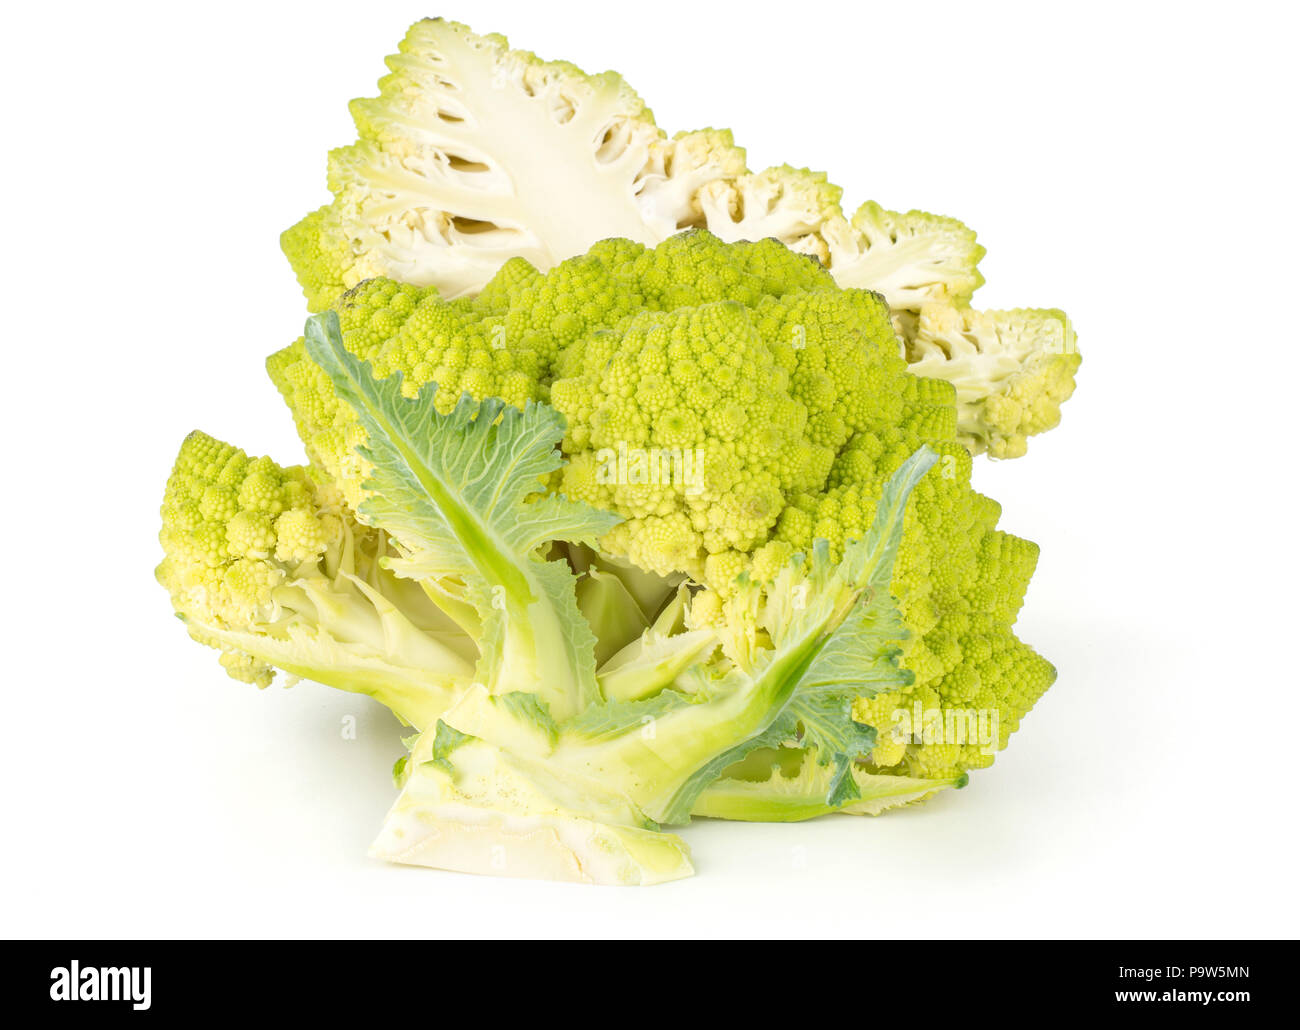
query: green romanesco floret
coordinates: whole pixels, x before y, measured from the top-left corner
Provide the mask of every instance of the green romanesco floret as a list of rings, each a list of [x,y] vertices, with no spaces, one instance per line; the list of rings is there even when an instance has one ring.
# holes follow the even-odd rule
[[[339,206],[333,203],[318,209],[282,233],[280,240],[282,249],[296,272],[310,310],[317,311],[328,307],[347,290],[349,281],[354,283],[383,272],[382,266],[367,255],[354,253]]]
[[[841,453],[854,435],[879,427],[918,426],[939,441],[952,435],[951,395],[942,383],[919,390],[901,358],[885,304],[872,292],[840,289],[816,263],[773,242],[724,244],[708,233],[683,234],[643,253],[617,273],[627,289],[640,295],[650,309],[630,320],[590,332],[565,349],[550,388],[551,401],[568,419],[564,492],[622,514],[625,520],[601,546],[655,572],[681,571],[722,592],[759,556],[760,569],[788,555],[789,549],[762,550],[775,539],[784,514],[800,497],[821,495]],[[912,432],[918,446],[928,436]]]
[[[345,529],[339,516],[317,506],[314,487],[304,469],[284,470],[264,458],[250,460],[243,452],[197,431],[186,438],[169,479],[162,508],[163,527],[159,536],[166,556],[156,572],[159,580],[169,591],[179,613],[201,616],[191,630],[201,634],[205,623],[238,625],[264,619],[273,611],[272,591],[288,578],[288,569],[322,557],[330,543],[341,541]],[[271,669],[240,665],[241,678],[265,687],[271,680]]]
[[[438,715],[472,674],[473,641],[448,622],[414,584],[399,582],[380,566],[390,550],[385,534],[358,524],[337,489],[300,467],[282,468],[268,458],[249,458],[243,451],[196,431],[184,440],[165,491],[160,539],[165,555],[155,574],[195,640],[221,650],[221,663],[233,677],[265,688],[276,670],[373,695],[411,723],[422,726]]]

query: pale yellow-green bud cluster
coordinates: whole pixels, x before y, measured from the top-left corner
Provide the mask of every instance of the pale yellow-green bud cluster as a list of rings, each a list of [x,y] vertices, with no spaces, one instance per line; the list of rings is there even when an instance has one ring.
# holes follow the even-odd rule
[[[242,451],[197,431],[185,438],[163,497],[161,541],[165,556],[157,571],[158,580],[168,589],[176,609],[199,639],[214,644],[211,629],[244,629],[276,620],[275,591],[302,565],[319,561],[343,536],[343,517],[336,490],[318,488],[304,468],[282,468],[267,458],[250,458]],[[262,685],[270,683],[272,669],[248,655],[226,649],[221,662],[235,678]]]

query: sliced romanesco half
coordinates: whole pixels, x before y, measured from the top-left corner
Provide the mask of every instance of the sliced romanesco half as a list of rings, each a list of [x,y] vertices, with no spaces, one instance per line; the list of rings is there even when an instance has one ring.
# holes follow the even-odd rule
[[[503,36],[477,36],[464,26],[436,18],[415,23],[393,57],[377,98],[354,100],[351,106],[359,141],[331,152],[328,181],[335,200],[286,232],[282,243],[316,311],[366,278],[383,275],[416,285],[433,285],[448,298],[479,291],[509,257],[521,257],[545,269],[611,235],[655,243],[692,219],[694,193],[708,181],[744,171],[744,156],[726,132],[703,131],[668,140],[636,93],[617,74],[588,75],[567,62],[546,62],[527,52],[509,49]]]
[[[412,25],[380,84],[380,96],[351,103],[359,140],[331,153],[328,183],[335,199],[285,232],[281,242],[314,311],[323,310],[366,279],[384,277],[456,298],[481,292],[511,257],[544,271],[612,236],[652,245],[689,228],[706,228],[724,241],[774,239],[821,262],[841,286],[879,291],[889,304],[909,361],[926,355],[926,376],[951,380],[970,394],[983,383],[959,357],[950,368],[942,350],[913,340],[921,307],[964,309],[982,280],[977,265],[984,252],[973,232],[957,220],[918,211],[897,212],[870,201],[849,218],[840,209],[841,190],[822,173],[783,165],[752,173],[728,131],[709,129],[667,137],[635,92],[616,74],[588,75],[567,62],[549,62],[509,46],[501,35],[477,36],[463,25],[432,18]],[[962,440],[1006,458],[1023,452],[1023,438],[1054,425],[1041,411],[1059,411],[1067,364],[1042,377],[1033,356],[989,387],[991,426],[976,422],[985,395],[974,394],[965,409],[972,430]],[[1019,383],[1011,395],[999,387],[1012,374]]]
[[[433,286],[448,299],[480,291],[510,257],[521,257],[543,271],[611,236],[652,244],[688,228],[703,227],[726,241],[774,239],[821,260],[844,285],[875,289],[900,309],[915,310],[923,301],[965,303],[981,281],[976,266],[984,251],[960,222],[919,212],[897,213],[869,202],[850,221],[840,212],[841,189],[820,172],[783,165],[752,173],[729,131],[708,129],[667,137],[636,93],[616,74],[589,75],[567,62],[551,62],[512,48],[501,35],[479,36],[455,22],[429,18],[412,26],[389,65],[378,97],[354,100],[350,108],[360,138],[330,154],[328,185],[335,199],[285,232],[282,244],[315,312],[367,278],[383,276],[418,286]]]

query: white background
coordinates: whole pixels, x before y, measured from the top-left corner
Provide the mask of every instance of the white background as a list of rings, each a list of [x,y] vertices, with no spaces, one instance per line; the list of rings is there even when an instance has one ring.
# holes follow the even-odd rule
[[[314,0],[304,4],[23,5],[7,13],[3,52],[4,484],[2,928],[7,935],[500,935],[981,937],[1296,936],[1296,412],[1297,408],[1296,15],[1288,6],[1087,4],[1068,14],[1035,4],[463,3],[459,8]],[[700,823],[687,830],[699,875],[657,889],[606,889],[488,879],[381,865],[364,854],[389,802],[399,728],[378,706],[310,684],[261,692],[227,679],[212,654],[189,641],[152,576],[161,490],[181,437],[195,427],[290,463],[301,456],[290,418],[262,370],[262,358],[300,333],[305,308],[276,242],[279,231],[325,200],[325,150],[353,139],[345,101],[368,94],[410,20],[442,13],[592,71],[615,67],[647,98],[665,129],[729,125],[757,168],[784,161],[830,171],[851,209],[865,199],[953,214],[977,229],[988,250],[979,306],[1061,306],[1073,315],[1085,360],[1062,425],[1017,462],[978,464],[976,485],[1004,503],[1003,527],[1040,542],[1043,554],[1019,630],[1060,668],[1059,679],[994,766],[938,802],[871,820],[833,818],[793,827]],[[340,739],[343,717],[357,716],[359,740]]]

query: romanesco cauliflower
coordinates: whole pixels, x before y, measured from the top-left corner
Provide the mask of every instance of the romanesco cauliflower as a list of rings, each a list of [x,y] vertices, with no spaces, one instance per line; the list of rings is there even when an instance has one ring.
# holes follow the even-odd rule
[[[1053,669],[1010,631],[1038,555],[1035,546],[995,530],[999,506],[970,489],[971,458],[960,442],[952,385],[914,376],[899,354],[887,307],[876,293],[841,289],[819,264],[772,241],[726,244],[699,230],[650,247],[611,239],[543,274],[512,261],[475,300],[441,301],[428,290],[374,279],[345,295],[338,308],[347,347],[384,375],[400,370],[407,394],[447,373],[453,388],[482,399],[508,378],[512,405],[547,399],[565,418],[565,465],[552,486],[566,496],[621,516],[599,542],[602,553],[661,576],[683,575],[706,588],[691,607],[696,625],[716,625],[739,580],[770,581],[792,556],[825,539],[835,554],[869,528],[883,483],[916,448],[928,444],[941,455],[939,465],[916,489],[892,586],[910,632],[902,662],[917,678],[906,690],[873,700],[872,726],[899,711],[922,711],[950,721],[978,709],[997,721],[962,742],[927,740],[920,719],[908,734],[883,735],[871,759],[878,770],[935,778],[986,765],[1055,676]],[[354,505],[362,502],[366,465],[355,450],[365,433],[299,342],[271,359],[270,366],[312,454]],[[482,379],[466,380],[465,366],[491,366]],[[459,326],[454,345],[443,326]]]
[[[988,765],[1056,675],[1013,631],[1038,548],[997,528],[1000,506],[971,488],[972,454],[1017,457],[1031,435],[1055,424],[1079,363],[1071,326],[1057,310],[973,311],[982,247],[959,221],[867,204],[849,219],[826,175],[785,165],[754,174],[724,129],[666,136],[624,81],[508,49],[505,40],[436,19],[412,27],[375,99],[353,102],[358,141],[330,155],[331,202],[285,233],[282,242],[314,310],[302,337],[266,361],[307,449],[308,465],[285,467],[196,432],[185,438],[164,491],[159,578],[181,620],[235,678],[265,688],[277,671],[372,696],[417,730],[393,773],[399,792],[371,854],[439,868],[606,883],[656,883],[692,872],[686,841],[664,829],[699,817],[792,822],[830,813],[875,814],[966,785],[968,771]]]

